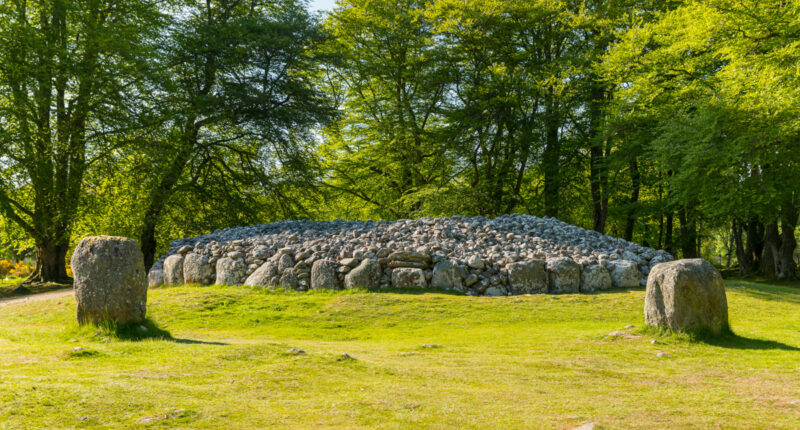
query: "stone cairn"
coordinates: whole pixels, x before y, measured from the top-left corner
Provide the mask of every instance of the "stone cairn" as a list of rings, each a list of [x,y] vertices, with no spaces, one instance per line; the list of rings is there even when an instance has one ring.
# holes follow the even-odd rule
[[[646,285],[647,276],[653,265],[674,259],[669,254],[548,218],[525,215],[506,215],[491,220],[479,217],[424,218],[391,222],[381,221],[285,221],[262,225],[224,229],[208,235],[174,241],[167,254],[155,263],[148,276],[150,286],[190,284],[221,284],[278,287],[298,290],[356,288],[433,288],[458,291],[471,295],[493,296],[544,293],[573,293],[616,288],[632,288]]]

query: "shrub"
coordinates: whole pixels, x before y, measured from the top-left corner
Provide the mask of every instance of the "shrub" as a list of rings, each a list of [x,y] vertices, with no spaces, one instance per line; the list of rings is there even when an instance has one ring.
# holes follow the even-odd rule
[[[11,261],[5,260],[0,260],[0,276],[5,276],[11,273],[15,266]]]
[[[33,270],[33,268],[21,261],[15,264],[11,273],[13,276],[20,277],[25,277],[31,274]]]

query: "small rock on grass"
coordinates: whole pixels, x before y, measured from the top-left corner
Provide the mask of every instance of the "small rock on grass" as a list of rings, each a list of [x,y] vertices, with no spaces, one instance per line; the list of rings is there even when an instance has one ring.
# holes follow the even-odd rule
[[[672,355],[672,353],[664,351],[658,351],[656,355],[660,358],[661,357],[667,357]]]
[[[340,361],[355,360],[353,357],[346,353],[342,353],[336,360],[336,361]]]
[[[288,350],[287,351],[286,353],[290,355],[300,355],[305,354],[305,351],[302,350],[297,348],[292,348]]]
[[[425,348],[432,348],[430,349],[437,348],[441,348],[441,345],[432,343],[428,343],[430,344],[423,344],[422,347]]]

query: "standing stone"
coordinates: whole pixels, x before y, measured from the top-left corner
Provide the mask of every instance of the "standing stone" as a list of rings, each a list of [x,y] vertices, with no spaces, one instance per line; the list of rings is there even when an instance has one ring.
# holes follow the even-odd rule
[[[538,260],[518,262],[507,265],[509,287],[511,294],[538,294],[547,293],[548,287],[548,278],[545,266],[545,262]]]
[[[217,261],[216,266],[216,279],[215,284],[220,285],[241,285],[245,279],[246,276],[247,266],[242,260],[235,260],[228,257],[224,257]]]
[[[584,267],[581,276],[581,292],[591,292],[597,290],[609,290],[612,286],[612,279],[607,269],[600,265],[589,265]]]
[[[277,268],[272,262],[266,262],[254,271],[246,280],[244,284],[248,286],[257,286],[261,287],[276,286],[271,281],[277,274]]]
[[[183,270],[183,279],[186,284],[193,284],[210,285],[214,283],[215,277],[214,268],[205,256],[200,254],[190,252],[184,257]]]
[[[323,289],[332,290],[336,290],[341,289],[337,275],[338,264],[336,262],[329,260],[316,260],[313,264],[311,270],[311,288],[317,290]]]
[[[684,259],[656,265],[650,273],[647,284],[645,300],[645,323],[654,327],[665,327],[675,331],[707,331],[718,334],[728,329],[728,310],[724,284],[720,273],[712,264],[702,259]]]
[[[184,285],[183,272],[183,267],[184,257],[180,255],[171,255],[164,260],[164,280],[166,285]]]
[[[143,321],[146,313],[147,285],[142,254],[136,241],[127,238],[107,236],[85,237],[77,246],[70,261],[74,278],[74,290],[77,303],[77,319],[80,324],[111,322],[120,324]]]
[[[349,272],[344,278],[345,288],[350,289],[359,287],[370,288],[377,288],[380,286],[381,272],[381,267],[377,260],[373,259],[365,259],[356,267]]]
[[[423,288],[427,288],[427,282],[423,270],[415,268],[397,268],[392,270],[392,286],[395,288],[413,288],[418,289]]]
[[[639,287],[641,274],[636,263],[628,260],[618,260],[612,262],[610,274],[614,288],[632,288]]]
[[[579,293],[581,277],[581,266],[576,263],[570,258],[555,258],[547,261],[547,267],[549,274],[549,289],[551,293]]]
[[[464,289],[461,278],[461,269],[453,260],[445,259],[435,265],[432,272],[431,285],[432,288],[438,288],[448,290],[464,291]]]

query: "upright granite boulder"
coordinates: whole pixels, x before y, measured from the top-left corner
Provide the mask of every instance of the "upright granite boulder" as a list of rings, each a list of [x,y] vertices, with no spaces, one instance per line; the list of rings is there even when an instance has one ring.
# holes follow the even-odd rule
[[[312,265],[310,277],[311,281],[310,285],[311,289],[320,290],[324,289],[331,290],[337,290],[341,289],[339,280],[337,276],[337,270],[338,266],[336,262],[329,260],[322,259],[320,260],[316,260]]]
[[[265,262],[247,278],[244,284],[248,286],[257,286],[261,287],[276,286],[272,281],[273,278],[277,276],[277,266],[271,262]]]
[[[147,276],[148,282],[148,287],[157,287],[165,284],[165,280],[163,267],[158,267],[154,266],[150,271]]]
[[[618,260],[611,263],[610,271],[613,287],[618,288],[632,288],[639,287],[641,275],[637,263],[627,260]]]
[[[543,294],[548,292],[548,278],[545,261],[532,260],[512,263],[507,265],[508,279],[509,289],[512,294]]]
[[[216,285],[241,285],[246,278],[247,266],[242,260],[225,257],[217,261],[216,266]]]
[[[432,271],[431,286],[433,288],[438,288],[446,290],[464,291],[462,280],[461,270],[457,263],[448,259],[443,259],[434,266]]]
[[[164,283],[167,285],[184,285],[183,270],[184,256],[177,254],[171,255],[164,260]]]
[[[111,322],[119,324],[141,322],[146,316],[147,283],[142,254],[136,241],[127,238],[107,236],[85,237],[78,245],[70,259],[74,278],[74,290],[77,303],[77,319],[80,324],[91,323],[96,324]]]
[[[581,266],[569,258],[556,258],[547,261],[547,267],[549,274],[549,291],[552,293],[578,293],[580,288],[581,276]]]
[[[409,288],[420,289],[427,288],[427,281],[425,277],[423,269],[413,268],[396,268],[392,270],[391,280],[392,278],[392,286],[396,288]]]
[[[609,290],[612,286],[612,279],[607,269],[600,265],[589,265],[584,267],[581,276],[581,292],[590,292],[598,290]]]
[[[374,259],[369,258],[361,261],[361,263],[345,275],[344,281],[345,283],[345,288],[350,289],[359,287],[372,288],[379,288],[382,272],[381,267],[378,261]]]
[[[183,275],[184,283],[189,284],[193,284],[210,285],[214,283],[215,279],[215,272],[214,268],[209,261],[207,257],[200,254],[190,252],[184,256],[183,271]]]
[[[702,259],[686,259],[657,264],[651,271],[647,283],[644,312],[646,324],[655,327],[665,327],[675,331],[686,331],[690,332],[705,331],[718,334],[728,329],[728,313],[726,296],[722,276],[712,264]]]

